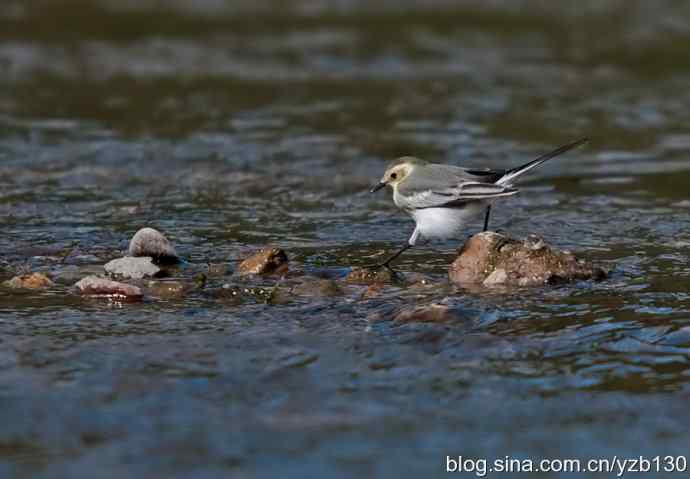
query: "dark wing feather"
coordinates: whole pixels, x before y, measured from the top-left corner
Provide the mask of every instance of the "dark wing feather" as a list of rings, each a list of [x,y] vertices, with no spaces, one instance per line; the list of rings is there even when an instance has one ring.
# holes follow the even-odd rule
[[[494,183],[506,174],[506,170],[504,169],[497,170],[493,169],[465,169],[464,171],[470,176],[476,177],[476,181]]]

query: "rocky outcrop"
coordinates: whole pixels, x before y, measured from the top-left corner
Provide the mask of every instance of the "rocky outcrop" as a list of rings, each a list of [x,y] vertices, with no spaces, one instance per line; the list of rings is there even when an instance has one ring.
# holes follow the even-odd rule
[[[42,273],[31,273],[22,275],[16,276],[3,283],[7,287],[15,289],[30,289],[34,290],[41,289],[45,289],[54,286],[54,282],[49,277]]]
[[[242,274],[283,274],[287,272],[288,268],[288,258],[283,249],[272,247],[266,247],[261,250],[240,263],[237,269],[237,273]]]
[[[523,241],[516,240],[494,232],[482,232],[468,239],[449,268],[449,277],[452,282],[460,286],[481,285],[486,287],[499,286],[533,286],[568,281],[593,279],[598,280],[605,278],[607,274],[603,269],[587,261],[578,258],[570,251],[560,251],[548,245],[539,237],[531,236]]]

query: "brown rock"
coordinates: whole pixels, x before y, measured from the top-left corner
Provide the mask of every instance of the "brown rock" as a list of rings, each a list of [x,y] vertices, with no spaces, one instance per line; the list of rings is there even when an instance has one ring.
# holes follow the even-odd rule
[[[147,294],[156,297],[166,299],[178,299],[184,297],[188,291],[194,289],[194,286],[178,281],[149,281],[147,285]]]
[[[401,323],[420,322],[429,322],[440,323],[465,319],[461,313],[456,309],[442,304],[429,304],[431,305],[422,306],[409,310],[404,310],[397,313],[394,317],[394,321]]]
[[[273,273],[282,274],[288,271],[288,258],[283,249],[272,247],[265,247],[257,253],[246,259],[237,267],[237,272],[241,274],[269,274]]]
[[[129,255],[135,257],[152,257],[155,261],[163,263],[177,263],[179,259],[175,249],[171,242],[160,232],[152,228],[147,227],[138,230],[132,238],[129,245]]]
[[[385,285],[384,283],[374,283],[368,286],[366,290],[362,295],[362,299],[368,299],[377,296],[384,289]]]
[[[555,250],[538,237],[532,236],[521,242],[494,232],[482,232],[467,240],[449,269],[449,277],[453,283],[464,286],[480,284],[487,287],[496,286],[532,286],[555,282],[592,279],[599,280],[607,276],[605,271],[589,262],[578,259],[570,252]]]
[[[43,273],[32,273],[30,274],[20,275],[12,278],[4,283],[7,287],[18,289],[45,289],[54,286],[54,282]]]
[[[382,267],[380,268],[353,268],[344,280],[348,283],[370,285],[377,283],[389,283],[393,281],[394,277],[390,270]]]
[[[310,278],[306,277],[300,281],[301,282],[292,288],[291,293],[301,296],[312,297],[327,297],[336,296],[342,294],[343,292],[337,282],[331,279],[319,278]]]
[[[87,276],[74,285],[80,293],[84,295],[103,297],[120,300],[138,300],[143,298],[143,294],[140,288],[124,283],[118,282],[95,276]]]

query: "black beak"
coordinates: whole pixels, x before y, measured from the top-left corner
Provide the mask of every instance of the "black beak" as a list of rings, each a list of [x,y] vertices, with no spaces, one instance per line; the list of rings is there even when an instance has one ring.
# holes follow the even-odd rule
[[[383,188],[387,185],[383,182],[379,182],[378,184],[373,187],[370,191],[370,193],[374,193]]]

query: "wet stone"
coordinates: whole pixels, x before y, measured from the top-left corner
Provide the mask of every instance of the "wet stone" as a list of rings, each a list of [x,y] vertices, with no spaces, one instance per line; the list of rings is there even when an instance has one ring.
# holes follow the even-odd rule
[[[344,280],[348,283],[370,285],[377,283],[390,283],[395,279],[393,274],[388,268],[353,268]]]
[[[148,277],[153,277],[157,275],[161,272],[161,268],[155,265],[152,257],[123,257],[108,262],[104,267],[105,271],[111,275],[123,278],[132,279],[142,279]]]
[[[425,289],[425,288],[438,287],[438,285],[433,279],[428,276],[418,273],[413,273],[409,274],[406,274],[404,278],[404,285],[406,288]]]
[[[138,300],[143,298],[143,294],[141,289],[135,286],[115,281],[100,277],[92,276],[87,276],[74,285],[80,293],[84,295],[123,300]]]
[[[67,265],[61,268],[54,276],[54,282],[65,285],[73,285],[82,278],[89,276],[97,276],[103,273],[103,266],[94,264],[81,266],[73,265]]]
[[[310,297],[330,297],[339,295],[343,293],[342,289],[337,282],[331,279],[317,278],[310,278],[304,277],[301,282],[292,288],[291,292],[296,295]]]
[[[403,310],[398,312],[393,318],[395,322],[402,323],[422,322],[425,323],[442,323],[454,321],[459,321],[467,319],[459,309],[442,304],[431,304],[429,305],[421,306]]]
[[[152,228],[146,227],[137,231],[130,241],[128,252],[131,257],[151,257],[155,262],[167,264],[173,264],[178,262],[179,258],[175,249],[171,242],[160,232]]]
[[[372,284],[368,286],[366,290],[362,295],[362,299],[368,299],[379,295],[381,291],[385,288],[385,284],[383,283],[372,283]]]
[[[149,281],[146,290],[148,295],[165,299],[176,299],[186,297],[187,292],[195,288],[195,285],[186,284],[180,281]]]
[[[516,240],[494,232],[482,232],[467,240],[449,269],[449,279],[457,285],[475,285],[480,284],[487,287],[498,286],[535,286],[557,282],[594,279],[600,280],[606,277],[606,272],[593,264],[578,258],[571,252],[557,250],[545,243],[543,239],[533,235],[522,241]]]
[[[227,263],[208,263],[208,277],[221,277],[227,274]]]
[[[216,295],[220,298],[241,301],[244,299],[253,299],[264,302],[270,300],[273,293],[273,288],[267,287],[245,287],[228,284],[224,284],[220,289],[216,290]]]
[[[54,286],[54,282],[43,273],[31,273],[28,274],[16,276],[5,282],[4,283],[5,286],[16,289],[31,289],[35,290],[40,289],[45,289]]]
[[[0,274],[6,273],[11,270],[11,266],[10,265],[7,261],[0,259]]]
[[[288,259],[286,253],[282,249],[274,247],[266,247],[258,252],[241,262],[237,269],[238,274],[282,274],[288,271]]]

